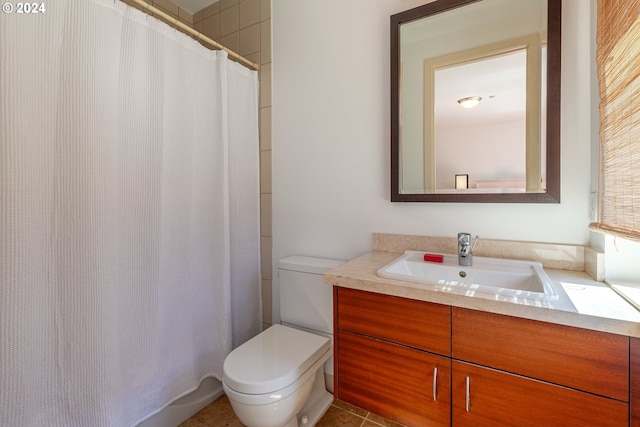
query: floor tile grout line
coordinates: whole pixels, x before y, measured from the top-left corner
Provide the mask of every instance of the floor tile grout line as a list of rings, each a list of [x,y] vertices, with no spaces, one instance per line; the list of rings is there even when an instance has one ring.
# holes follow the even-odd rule
[[[359,427],[362,427],[367,419],[368,415],[371,413],[367,411],[367,413],[364,417],[354,412],[344,408],[332,404],[332,407],[339,410],[356,417],[362,419],[362,421]]]
[[[368,411],[366,418],[365,416],[365,421],[367,421],[375,425],[376,426],[384,427],[384,425],[377,422],[371,419],[370,416],[373,413],[369,412]]]

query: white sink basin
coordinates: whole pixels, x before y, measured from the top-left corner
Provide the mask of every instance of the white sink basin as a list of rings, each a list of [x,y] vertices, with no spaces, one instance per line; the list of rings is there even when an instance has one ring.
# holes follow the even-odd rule
[[[473,256],[473,266],[469,267],[458,265],[458,255],[443,255],[443,263],[423,261],[425,252],[407,251],[404,254],[379,270],[376,275],[386,278],[433,285],[439,287],[439,290],[472,295],[476,293],[520,298],[531,300],[550,300],[559,298],[552,283],[540,263],[536,262],[479,257]]]

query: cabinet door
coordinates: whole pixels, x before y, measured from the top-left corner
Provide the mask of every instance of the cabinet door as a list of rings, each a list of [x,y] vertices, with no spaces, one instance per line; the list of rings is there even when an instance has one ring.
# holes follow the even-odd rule
[[[450,426],[450,405],[451,401],[450,376],[450,359],[398,345],[339,330],[337,339],[339,343],[336,356],[338,363],[336,398],[340,399],[377,414],[405,425],[419,427],[430,426]]]
[[[507,426],[530,427],[550,426],[559,427],[582,427],[586,426],[613,427],[627,426],[629,421],[629,409],[627,403],[515,375],[462,362],[454,361],[452,377],[452,426],[459,427]]]
[[[451,352],[451,307],[443,305],[345,288],[337,288],[334,298],[337,312],[336,328],[347,330],[439,354],[449,356]]]

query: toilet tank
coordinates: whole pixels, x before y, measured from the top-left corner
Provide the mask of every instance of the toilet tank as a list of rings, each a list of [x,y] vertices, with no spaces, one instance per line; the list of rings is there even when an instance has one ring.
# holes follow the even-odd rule
[[[283,324],[288,324],[327,334],[333,334],[333,290],[331,286],[323,282],[323,273],[346,262],[341,260],[298,256],[292,256],[279,261],[279,285],[281,320]]]

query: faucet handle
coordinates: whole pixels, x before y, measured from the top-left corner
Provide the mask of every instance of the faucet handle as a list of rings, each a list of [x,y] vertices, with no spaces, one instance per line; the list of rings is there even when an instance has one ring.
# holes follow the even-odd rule
[[[476,235],[475,238],[474,242],[469,252],[472,253],[473,253],[474,250],[476,245],[477,244],[479,239],[479,235]]]

